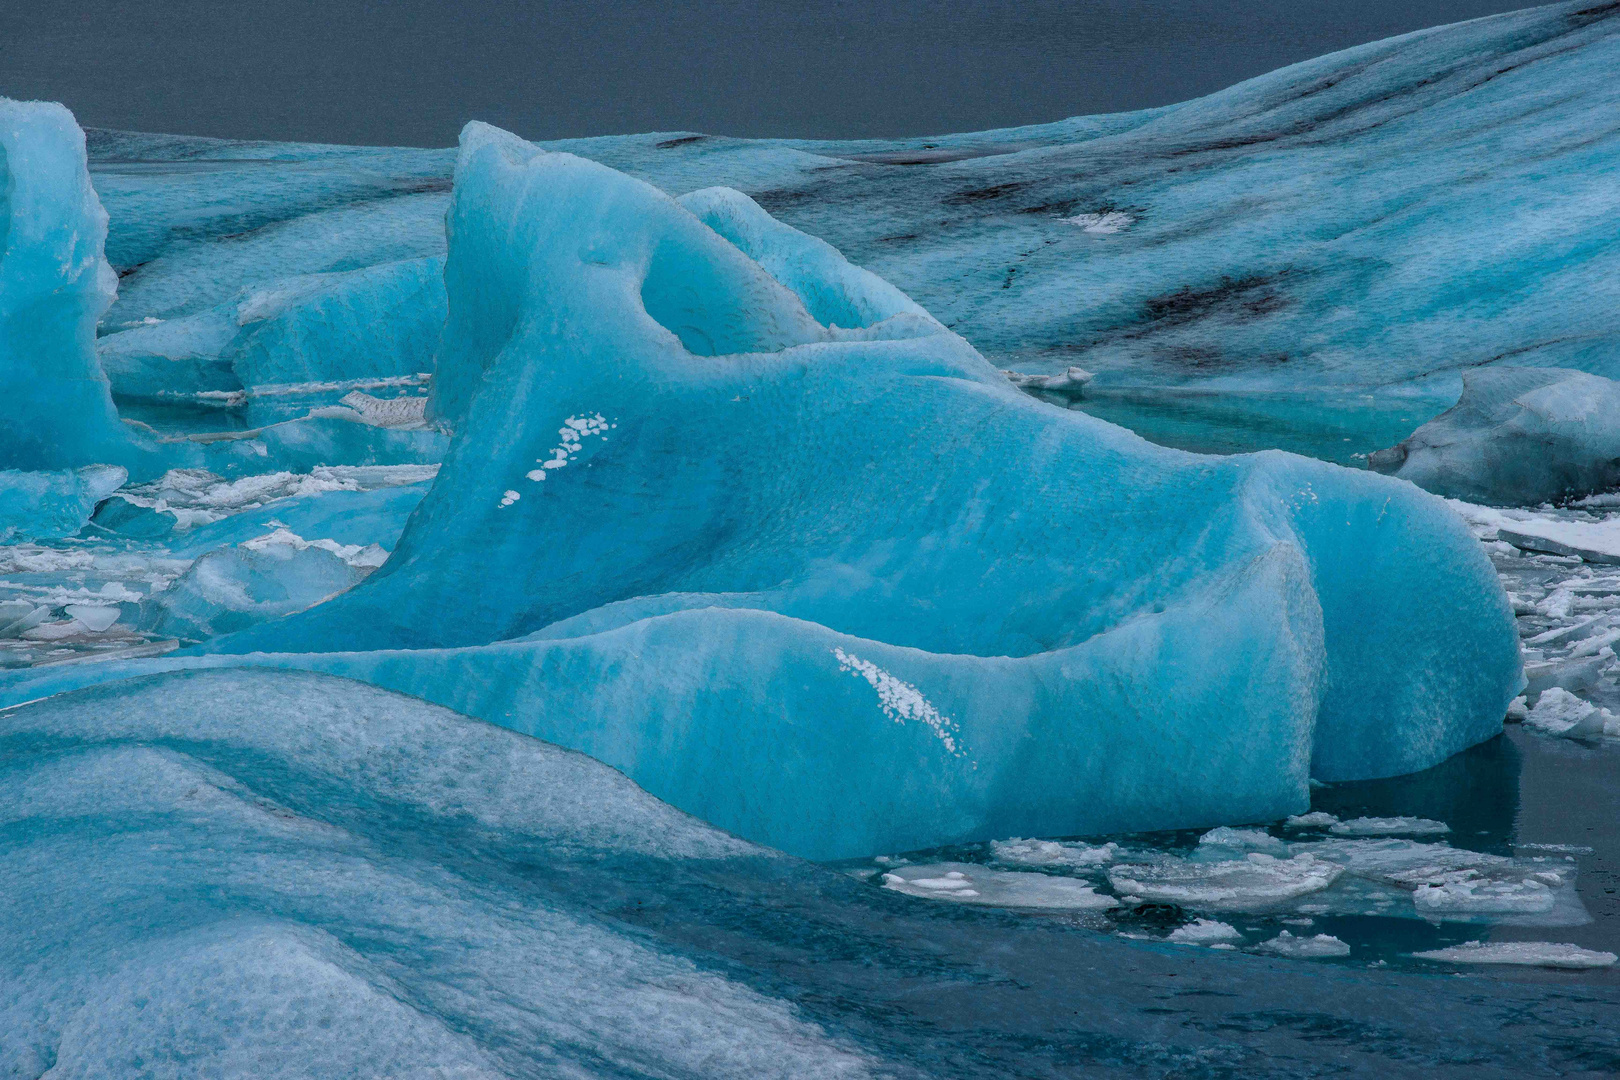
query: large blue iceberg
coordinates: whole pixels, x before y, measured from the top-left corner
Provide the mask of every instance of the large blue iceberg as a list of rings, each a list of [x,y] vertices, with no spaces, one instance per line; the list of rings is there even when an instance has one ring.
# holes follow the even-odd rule
[[[477,124],[466,131],[450,222],[449,312],[431,408],[459,437],[387,564],[363,585],[305,613],[214,644],[216,652],[303,654],[267,661],[339,672],[426,697],[593,754],[679,807],[753,839],[821,859],[997,835],[1097,832],[1273,818],[1305,807],[1308,781],[1414,772],[1495,733],[1520,680],[1512,616],[1478,544],[1440,503],[1398,482],[1274,453],[1218,460],[1157,448],[1118,428],[1031,400],[904,295],[729,190],[704,190],[677,202],[641,182]]]

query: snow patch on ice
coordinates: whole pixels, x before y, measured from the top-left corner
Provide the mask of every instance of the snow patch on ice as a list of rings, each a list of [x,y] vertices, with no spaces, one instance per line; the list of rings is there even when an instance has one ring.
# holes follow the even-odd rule
[[[837,648],[833,650],[841,671],[852,673],[866,680],[878,694],[880,706],[887,717],[902,725],[908,720],[920,721],[930,727],[949,753],[958,757],[965,756],[965,750],[959,747],[957,725],[953,720],[939,713],[916,687],[901,680],[874,664]]]

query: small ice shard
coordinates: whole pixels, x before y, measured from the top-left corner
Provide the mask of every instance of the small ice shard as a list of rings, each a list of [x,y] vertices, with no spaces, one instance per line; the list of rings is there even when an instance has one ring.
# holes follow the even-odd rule
[[[1079,367],[1072,366],[1062,373],[1048,375],[1028,374],[1012,371],[1002,371],[1013,385],[1035,397],[1059,405],[1067,405],[1085,398],[1085,389],[1094,379],[1094,374]]]
[[[1064,842],[1035,839],[1012,838],[1004,841],[993,841],[990,846],[992,857],[999,863],[1028,866],[1060,866],[1074,868],[1098,867],[1112,861],[1120,847],[1112,842],[1095,846],[1077,842]]]
[[[944,863],[905,866],[882,874],[883,887],[911,895],[1005,908],[1080,911],[1103,911],[1119,907],[1119,900],[1096,891],[1093,886],[1077,879],[1033,872],[1002,871],[972,864]]]
[[[1117,893],[1134,895],[1150,901],[1229,910],[1248,910],[1273,905],[1325,889],[1341,875],[1343,867],[1303,854],[1284,860],[1260,853],[1253,853],[1242,859],[1202,862],[1172,858],[1149,864],[1119,865],[1108,869],[1108,877]]]
[[[1498,538],[1524,551],[1581,558],[1585,562],[1603,565],[1620,564],[1620,517],[1596,522],[1549,520],[1516,520],[1498,527],[1496,534]]]
[[[1240,942],[1243,934],[1227,923],[1198,917],[1192,922],[1176,928],[1167,939],[1174,943],[1208,946]]]
[[[1533,966],[1567,969],[1590,969],[1610,967],[1616,963],[1617,955],[1613,952],[1590,950],[1572,944],[1540,942],[1471,942],[1459,945],[1411,954],[1416,958],[1434,961],[1455,963]]]
[[[66,614],[94,633],[103,633],[112,627],[120,618],[120,608],[113,606],[78,604],[70,604],[65,607]]]
[[[1593,737],[1604,734],[1607,726],[1617,719],[1612,713],[1579,698],[1565,689],[1555,686],[1543,691],[1535,706],[1528,711],[1523,722],[1528,726],[1548,735],[1567,738]]]
[[[1443,822],[1424,818],[1399,816],[1395,817],[1362,817],[1336,822],[1330,826],[1329,832],[1336,836],[1369,837],[1412,835],[1439,835],[1451,832],[1449,825]]]
[[[1325,934],[1319,934],[1312,937],[1296,936],[1284,929],[1274,938],[1256,945],[1255,950],[1289,958],[1337,958],[1347,956],[1351,953],[1349,945],[1336,937]]]
[[[1492,367],[1463,372],[1463,393],[1455,406],[1422,426],[1397,446],[1370,455],[1369,468],[1399,476],[1446,497],[1499,505],[1530,505],[1587,495],[1620,486],[1620,384],[1593,374],[1558,368]]]

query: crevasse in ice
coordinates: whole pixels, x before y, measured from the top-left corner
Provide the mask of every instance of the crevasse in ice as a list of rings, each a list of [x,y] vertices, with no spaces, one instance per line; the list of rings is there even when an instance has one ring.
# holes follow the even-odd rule
[[[473,124],[465,134],[450,222],[449,313],[432,406],[458,440],[387,564],[362,586],[305,613],[214,644],[217,651],[306,653],[276,661],[353,675],[445,703],[594,754],[681,808],[753,839],[821,858],[984,836],[1060,834],[1274,818],[1304,808],[1308,776],[1335,779],[1412,772],[1494,733],[1520,678],[1510,615],[1487,561],[1440,503],[1399,483],[1279,454],[1215,460],[1164,450],[1095,420],[1035,402],[899,292],[729,191],[701,191],[681,203],[612,170]]]

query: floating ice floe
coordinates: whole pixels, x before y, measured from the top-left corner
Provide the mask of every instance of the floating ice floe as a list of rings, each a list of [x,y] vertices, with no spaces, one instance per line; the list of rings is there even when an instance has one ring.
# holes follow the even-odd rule
[[[881,878],[885,888],[915,896],[1009,908],[1078,911],[1106,911],[1119,907],[1119,901],[1078,880],[1037,873],[1002,871],[965,863],[937,863],[905,866],[884,873]]]
[[[1198,918],[1173,930],[1167,938],[1171,943],[1207,946],[1231,945],[1243,940],[1243,935],[1235,928],[1224,922],[1202,918]]]
[[[1344,868],[1306,854],[1283,859],[1260,853],[1252,853],[1242,859],[1202,862],[1166,857],[1155,863],[1118,865],[1108,868],[1107,877],[1117,893],[1134,895],[1148,901],[1171,903],[1212,910],[1263,910],[1327,888],[1340,876]]]
[[[1558,686],[1553,686],[1542,692],[1535,706],[1526,713],[1523,723],[1546,734],[1568,738],[1577,738],[1620,733],[1620,719],[1606,709],[1597,706]]]
[[[1456,946],[1414,953],[1415,958],[1441,962],[1473,964],[1534,966],[1568,969],[1589,969],[1609,967],[1616,963],[1617,955],[1613,952],[1590,950],[1571,944],[1540,942],[1472,942]]]
[[[1364,817],[1332,822],[1329,826],[1329,832],[1336,836],[1369,837],[1400,835],[1437,835],[1449,833],[1451,829],[1446,823],[1430,819],[1402,816],[1398,817]]]
[[[1082,869],[1102,866],[1115,858],[1120,849],[1118,843],[1110,842],[1098,846],[1077,842],[1064,842],[1034,839],[1013,838],[1008,840],[991,842],[990,849],[994,861],[1005,864],[1038,867],[1065,867]]]
[[[1337,937],[1325,934],[1319,934],[1312,937],[1297,936],[1284,929],[1274,938],[1254,945],[1254,950],[1283,957],[1299,959],[1338,958],[1350,955],[1350,946]]]

